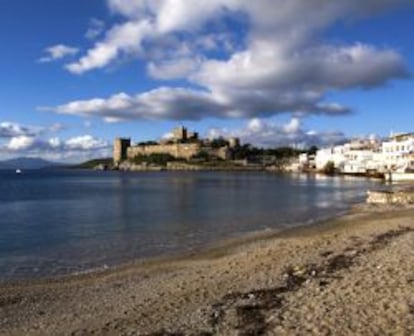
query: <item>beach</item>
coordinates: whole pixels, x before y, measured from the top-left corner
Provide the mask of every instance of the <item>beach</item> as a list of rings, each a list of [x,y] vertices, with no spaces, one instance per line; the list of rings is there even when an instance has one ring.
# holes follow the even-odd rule
[[[406,206],[388,206],[358,205],[345,216],[313,225],[277,232],[262,232],[225,242],[200,252],[180,257],[139,261],[115,268],[92,273],[53,279],[0,284],[0,335],[7,335],[380,335],[414,335],[414,208]]]

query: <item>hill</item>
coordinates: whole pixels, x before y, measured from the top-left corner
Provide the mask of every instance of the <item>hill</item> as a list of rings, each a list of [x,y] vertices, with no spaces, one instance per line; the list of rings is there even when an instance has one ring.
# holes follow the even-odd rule
[[[112,167],[113,163],[113,159],[111,158],[102,158],[98,159],[95,159],[84,162],[77,165],[71,166],[71,168],[82,169],[94,169],[99,166],[110,168]]]
[[[11,167],[5,163],[4,162],[0,162],[0,170],[9,169],[11,169]]]
[[[39,169],[51,167],[62,166],[62,164],[60,163],[53,162],[38,158],[32,158],[20,157],[22,158],[8,159],[10,160],[0,161],[0,169]]]

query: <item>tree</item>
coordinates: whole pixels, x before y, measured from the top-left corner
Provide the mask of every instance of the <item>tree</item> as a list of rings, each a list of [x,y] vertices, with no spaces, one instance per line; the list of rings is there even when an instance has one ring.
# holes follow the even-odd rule
[[[207,151],[203,150],[199,152],[199,153],[192,156],[192,159],[197,160],[205,161],[209,161],[210,157],[209,153]]]
[[[318,147],[316,146],[312,146],[308,149],[307,153],[310,155],[315,155],[317,153],[318,149]]]
[[[229,145],[228,141],[221,137],[214,139],[211,142],[211,147],[214,148],[220,148]]]
[[[235,160],[243,160],[248,158],[251,153],[251,145],[249,144],[245,144],[243,145],[238,147],[233,150],[233,155]]]
[[[170,154],[158,153],[153,153],[148,155],[143,155],[141,154],[134,157],[131,161],[136,164],[140,164],[144,163],[157,165],[162,166],[166,166],[168,162],[175,161],[179,161],[171,155]]]
[[[328,161],[325,165],[323,169],[323,172],[328,175],[333,175],[335,172],[336,171],[334,162],[330,161]]]

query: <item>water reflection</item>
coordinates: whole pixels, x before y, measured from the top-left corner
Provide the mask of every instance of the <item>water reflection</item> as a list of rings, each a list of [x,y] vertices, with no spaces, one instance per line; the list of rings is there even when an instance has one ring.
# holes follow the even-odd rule
[[[93,172],[37,171],[18,178],[12,174],[0,173],[0,274],[10,277],[46,275],[69,272],[118,263],[136,258],[181,252],[208,244],[212,241],[267,228],[282,228],[307,222],[332,215],[344,209],[349,203],[361,199],[372,182],[359,179],[305,175],[284,176],[262,173],[208,173],[200,172],[178,173],[147,173],[143,174],[108,172]]]

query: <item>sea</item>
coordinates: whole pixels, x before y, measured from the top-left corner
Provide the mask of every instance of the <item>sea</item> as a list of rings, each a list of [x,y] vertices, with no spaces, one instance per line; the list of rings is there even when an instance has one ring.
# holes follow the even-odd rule
[[[301,225],[308,225],[346,212],[351,205],[364,200],[366,191],[379,182],[359,178],[306,175],[288,175],[260,172],[156,172],[136,173],[130,172],[67,170],[53,169],[49,170],[28,170],[18,174],[14,171],[0,171],[0,281],[62,276],[93,271],[147,258],[179,255],[196,252],[224,240],[264,230],[277,231]]]

